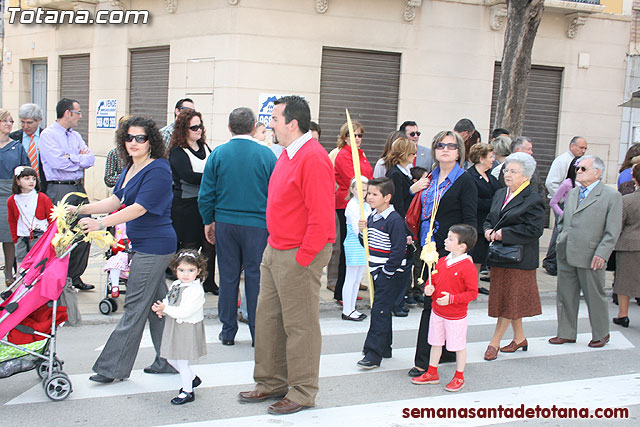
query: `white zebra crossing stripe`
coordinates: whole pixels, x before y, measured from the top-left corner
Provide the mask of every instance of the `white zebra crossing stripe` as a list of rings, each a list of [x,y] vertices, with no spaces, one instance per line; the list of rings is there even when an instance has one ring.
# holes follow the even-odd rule
[[[323,336],[331,336],[351,334],[367,333],[369,326],[369,318],[362,322],[345,321],[340,318],[340,314],[336,313],[335,317],[324,317],[320,319],[321,327]],[[407,318],[393,318],[393,332],[418,329],[422,309],[412,309]],[[468,326],[477,326],[494,325],[497,319],[487,316],[487,308],[477,308],[468,310]],[[547,321],[556,321],[556,305],[542,305],[542,315],[522,319],[525,323]],[[205,334],[207,338],[207,343],[215,343],[219,342],[217,337],[221,329],[221,324],[217,323],[205,325]],[[250,332],[246,325],[240,325],[235,342],[251,342]],[[148,329],[146,329],[139,348],[149,348],[153,347]],[[580,306],[579,318],[588,318],[587,306],[583,301]],[[95,351],[102,351],[104,345],[96,347]]]
[[[247,427],[278,424],[296,426],[353,426],[362,425],[365,415],[367,427],[408,426],[424,425],[435,426],[449,426],[454,425],[477,426],[514,422],[522,423],[523,419],[492,418],[488,419],[440,419],[404,418],[405,408],[457,408],[518,408],[525,402],[536,402],[525,407],[534,409],[536,404],[543,408],[588,408],[592,410],[599,408],[626,407],[640,404],[640,374],[632,374],[609,377],[604,377],[527,386],[498,389],[467,393],[448,393],[443,390],[441,395],[412,399],[319,409],[309,409],[284,417],[267,415],[205,421],[171,425],[186,427],[222,426]],[[556,424],[568,421],[562,419],[539,419],[528,419],[535,423],[546,422]],[[445,387],[441,384],[437,385],[415,387]]]
[[[93,383],[88,380],[89,374],[70,375],[74,391],[67,400],[75,400],[166,391],[179,388],[179,375],[156,375],[144,374],[140,369],[132,372],[130,380],[105,385]],[[552,345],[547,343],[548,336],[528,338],[529,352],[519,351],[512,354],[499,353],[498,360],[490,363],[500,363],[500,361],[535,357],[542,357],[600,351],[621,350],[635,348],[620,331],[614,331],[608,344],[600,349],[588,348],[587,344],[591,338],[591,333],[578,334],[576,344]],[[380,368],[370,371],[362,371],[355,364],[363,356],[358,352],[321,355],[320,377],[332,377],[373,373],[382,371],[407,370],[412,366],[415,348],[393,349],[393,359],[384,359]],[[253,384],[253,361],[192,365],[194,372],[203,379],[202,387],[232,386],[246,384]],[[38,384],[5,404],[9,405],[42,402],[49,401]],[[483,356],[488,342],[488,341],[468,343],[468,363],[489,363],[484,361]],[[508,344],[507,339],[503,344]]]

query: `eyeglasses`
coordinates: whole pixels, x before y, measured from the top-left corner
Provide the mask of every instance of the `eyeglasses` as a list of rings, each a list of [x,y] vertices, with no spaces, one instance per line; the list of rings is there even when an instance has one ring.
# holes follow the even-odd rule
[[[201,124],[197,125],[189,126],[189,128],[187,128],[195,132],[199,130],[199,129],[203,129],[203,126],[204,125]]]
[[[357,138],[363,138],[363,133],[358,133],[354,134],[354,137]]]
[[[415,132],[411,132],[407,135],[411,137],[420,136],[421,134],[421,132],[417,131]]]
[[[585,172],[589,170],[591,170],[586,167],[582,166],[576,166],[575,168],[577,173],[579,171]]]
[[[82,114],[80,110],[69,110],[71,114],[72,113],[78,114],[80,115]]]
[[[148,139],[147,135],[142,134],[136,135],[129,134],[126,136],[126,140],[127,142],[131,142],[134,140],[138,143],[140,144],[145,143]]]
[[[440,143],[436,144],[436,149],[444,150],[445,148],[449,150],[456,150],[458,149],[458,145],[455,143]]]
[[[184,106],[182,106],[178,108],[180,111],[189,110],[194,110],[193,108]]]

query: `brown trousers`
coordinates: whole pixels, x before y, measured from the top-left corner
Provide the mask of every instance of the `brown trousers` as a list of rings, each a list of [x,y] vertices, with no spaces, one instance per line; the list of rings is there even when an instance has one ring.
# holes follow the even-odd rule
[[[254,378],[257,384],[256,390],[266,393],[288,392],[286,397],[299,404],[313,407],[318,389],[319,366],[322,340],[319,318],[319,295],[321,274],[330,257],[332,243],[328,243],[316,256],[308,267],[301,267],[295,259],[298,248],[287,250],[276,250],[267,244],[262,258],[260,292],[257,305],[255,327],[255,361]]]

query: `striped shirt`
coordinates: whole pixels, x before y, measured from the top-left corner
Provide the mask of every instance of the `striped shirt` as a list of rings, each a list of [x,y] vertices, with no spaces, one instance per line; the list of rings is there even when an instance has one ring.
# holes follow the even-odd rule
[[[393,206],[389,206],[387,209],[380,213],[374,211],[368,218],[367,224],[369,251],[369,269],[372,273],[376,272],[383,273],[388,276],[392,276],[397,272],[403,272],[406,264],[405,254],[406,248],[407,232],[404,220],[394,209]],[[362,241],[362,233],[360,233],[360,238]]]

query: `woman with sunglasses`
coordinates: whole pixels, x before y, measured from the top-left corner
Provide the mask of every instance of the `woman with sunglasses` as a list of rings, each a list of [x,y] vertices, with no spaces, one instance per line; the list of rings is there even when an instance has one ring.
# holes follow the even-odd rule
[[[436,248],[440,257],[448,255],[443,246],[450,227],[456,224],[468,224],[475,229],[477,225],[477,205],[478,197],[477,188],[470,174],[463,169],[462,165],[465,160],[465,147],[463,139],[454,131],[442,131],[434,136],[432,143],[432,152],[434,156],[435,169],[431,172],[429,186],[415,197],[420,197],[421,205],[421,220],[419,234],[419,246],[416,250],[419,254],[425,244],[430,225],[434,204],[438,205],[435,218],[432,241],[436,242]],[[412,377],[417,377],[423,374],[428,368],[431,347],[427,341],[432,302],[431,297],[425,297],[424,307],[421,317],[414,363],[414,367],[407,374]],[[443,349],[441,361],[455,361],[455,353]],[[416,262],[415,268],[422,272],[422,263]],[[425,268],[423,280],[427,280],[427,273]]]
[[[215,282],[215,246],[209,243],[205,238],[203,222],[198,207],[198,195],[205,165],[211,150],[206,143],[206,137],[201,114],[193,109],[181,111],[176,120],[169,149],[169,160],[173,175],[174,193],[171,216],[178,240],[178,249],[202,249],[202,253],[208,259],[207,266],[207,277],[203,285],[205,291],[218,295],[218,287]]]
[[[336,190],[335,197],[335,203],[336,213],[339,221],[340,251],[338,274],[334,292],[334,299],[338,301],[342,301],[342,292],[346,270],[346,261],[344,253],[344,241],[347,233],[345,211],[348,200],[349,189],[351,181],[355,175],[353,164],[352,151],[350,144],[350,137],[347,123],[344,123],[341,127],[337,143],[337,147],[339,150],[334,163]],[[361,175],[369,179],[373,179],[373,169],[366,157],[364,151],[360,148],[362,143],[365,130],[363,125],[357,121],[352,122],[359,159]]]
[[[131,262],[123,315],[92,368],[97,373],[89,378],[94,382],[111,383],[115,379],[129,378],[134,363],[147,319],[149,320],[151,336],[156,352],[154,363],[143,370],[148,373],[176,372],[159,354],[164,321],[156,316],[151,310],[153,303],[164,298],[167,291],[165,271],[177,245],[176,235],[171,223],[172,182],[170,165],[166,159],[166,150],[164,142],[153,120],[140,117],[132,117],[123,123],[116,133],[116,145],[126,165],[114,188],[113,196],[101,201],[70,208],[81,214],[102,214],[119,210],[101,219],[83,218],[78,222],[85,231],[95,231],[127,222],[127,232],[134,252]],[[117,210],[124,204],[124,209]]]

